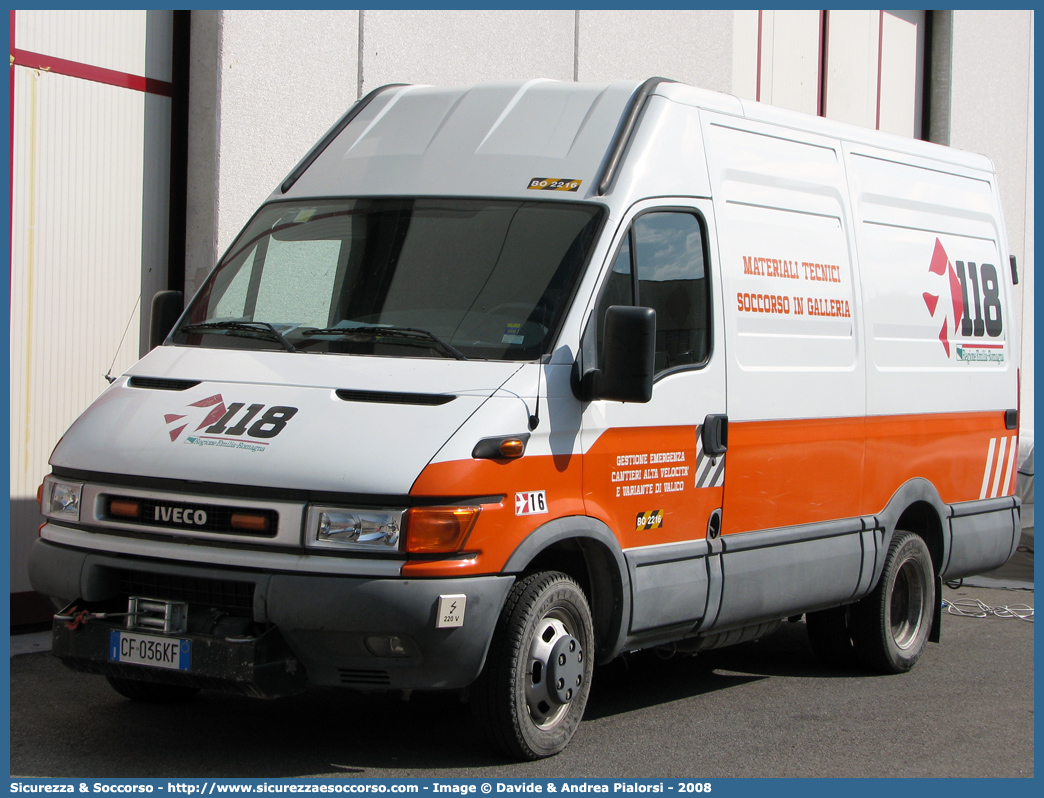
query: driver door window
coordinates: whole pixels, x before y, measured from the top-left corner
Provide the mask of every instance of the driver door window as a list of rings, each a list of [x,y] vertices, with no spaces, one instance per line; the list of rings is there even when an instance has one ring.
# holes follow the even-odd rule
[[[658,211],[644,214],[636,218],[621,245],[599,300],[595,317],[598,330],[598,349],[602,344],[602,327],[606,309],[612,305],[630,305],[650,307],[656,311],[656,373],[679,367],[704,364],[710,355],[711,338],[709,293],[703,232],[699,218],[694,213],[675,211]]]

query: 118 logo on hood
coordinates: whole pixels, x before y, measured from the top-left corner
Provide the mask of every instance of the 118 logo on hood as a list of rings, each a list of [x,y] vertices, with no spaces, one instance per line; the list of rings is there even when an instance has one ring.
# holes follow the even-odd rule
[[[189,404],[188,408],[210,409],[195,431],[204,433],[197,438],[219,437],[226,439],[247,436],[257,439],[270,439],[278,435],[297,412],[299,408],[287,406],[266,406],[262,404],[252,404],[248,406],[243,402],[234,402],[226,406],[221,393]],[[193,414],[191,410],[180,414],[164,414],[167,425],[178,425],[168,430],[172,443],[189,427],[191,422],[183,421]]]

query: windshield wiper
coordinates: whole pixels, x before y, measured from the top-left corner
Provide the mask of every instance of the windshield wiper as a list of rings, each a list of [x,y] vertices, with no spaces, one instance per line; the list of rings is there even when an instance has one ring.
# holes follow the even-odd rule
[[[198,323],[185,325],[180,328],[178,332],[191,333],[201,333],[213,331],[222,331],[234,334],[251,333],[242,337],[255,337],[259,334],[273,338],[289,352],[294,352],[298,351],[275,326],[268,322],[254,321],[225,321],[221,322]]]
[[[364,326],[362,327],[339,327],[316,329],[309,329],[299,332],[303,336],[334,335],[344,338],[363,338],[367,339],[390,338],[395,338],[407,343],[434,343],[436,349],[447,355],[460,360],[468,359],[462,352],[429,331],[415,328],[384,326]]]

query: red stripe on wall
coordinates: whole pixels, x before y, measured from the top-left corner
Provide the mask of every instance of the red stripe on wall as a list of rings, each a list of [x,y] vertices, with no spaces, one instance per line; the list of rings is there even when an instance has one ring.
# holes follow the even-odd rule
[[[109,85],[168,97],[172,96],[172,84],[168,82],[58,58],[15,48],[13,38],[11,54],[14,58],[14,65],[45,71]],[[14,25],[12,20],[12,38]]]
[[[817,107],[817,116],[825,116],[826,108],[827,74],[829,23],[829,11],[823,10],[820,14],[819,41],[819,73]]]
[[[763,18],[763,10],[758,10],[757,55],[756,97],[756,101],[761,102],[761,84],[762,62],[762,40]]]
[[[878,54],[877,88],[875,129],[880,130],[881,102],[882,72],[883,40],[883,30],[884,10],[879,11],[879,31]]]
[[[13,279],[13,271],[11,266],[13,251],[13,179],[15,122],[15,77],[13,69],[9,69],[9,98],[10,106],[9,123],[10,127],[9,144],[10,148],[9,191],[9,296]],[[10,13],[10,53],[13,58],[15,50],[15,37],[16,11],[12,9]]]

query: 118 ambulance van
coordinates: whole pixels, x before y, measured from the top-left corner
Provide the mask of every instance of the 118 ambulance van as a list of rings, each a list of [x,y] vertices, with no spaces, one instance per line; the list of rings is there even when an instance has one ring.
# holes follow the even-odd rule
[[[812,646],[827,662],[895,673],[909,670],[940,632],[940,583],[1003,565],[1018,541],[1020,505],[1014,494],[1019,380],[1013,282],[995,172],[988,158],[765,106],[658,78],[598,85],[533,80],[454,88],[396,85],[373,90],[346,113],[258,210],[184,309],[180,293],[160,293],[153,305],[154,348],[100,395],[58,442],[39,496],[46,520],[29,561],[33,586],[68,607],[55,618],[53,652],[72,668],[102,675],[132,700],[170,701],[214,688],[273,698],[318,685],[370,690],[464,690],[484,735],[510,756],[535,760],[563,750],[582,719],[595,666],[634,650],[660,647],[691,652],[752,640],[804,615]]]

